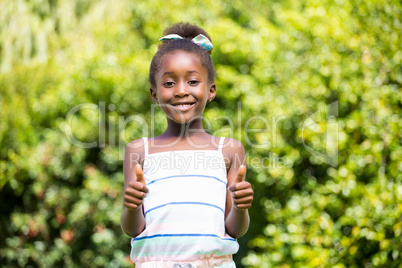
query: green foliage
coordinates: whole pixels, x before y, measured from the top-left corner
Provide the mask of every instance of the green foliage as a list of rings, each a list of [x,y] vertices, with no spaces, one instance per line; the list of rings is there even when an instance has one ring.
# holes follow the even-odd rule
[[[51,267],[59,265],[71,267],[129,267],[130,238],[124,235],[119,226],[123,189],[122,158],[126,144],[134,139],[163,132],[166,123],[162,113],[150,114],[153,108],[147,80],[149,65],[164,28],[180,21],[195,23],[208,30],[214,44],[213,57],[217,73],[217,96],[204,113],[210,124],[211,133],[241,140],[249,157],[247,179],[253,183],[255,193],[249,232],[239,240],[241,248],[235,259],[239,266],[258,267],[401,267],[402,207],[402,141],[401,3],[397,1],[201,1],[112,1],[108,0],[42,1],[20,1],[0,2],[0,190],[0,237],[0,263],[5,267]],[[337,109],[331,113],[335,118],[318,118],[332,103]],[[337,162],[330,164],[311,151],[335,156]],[[312,113],[320,120],[312,129],[304,126]],[[72,136],[82,143],[97,143],[89,149],[72,142]],[[78,105],[85,105],[76,114],[70,112]],[[327,142],[331,137],[336,139],[335,145]],[[336,131],[330,128],[336,122]]]

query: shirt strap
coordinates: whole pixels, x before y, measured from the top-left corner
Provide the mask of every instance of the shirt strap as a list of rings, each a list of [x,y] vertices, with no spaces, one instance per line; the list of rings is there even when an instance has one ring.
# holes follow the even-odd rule
[[[225,137],[221,137],[219,143],[218,151],[222,152],[223,144],[223,140],[224,142]]]
[[[148,142],[147,137],[143,137],[144,145],[144,153],[146,157],[148,154]]]

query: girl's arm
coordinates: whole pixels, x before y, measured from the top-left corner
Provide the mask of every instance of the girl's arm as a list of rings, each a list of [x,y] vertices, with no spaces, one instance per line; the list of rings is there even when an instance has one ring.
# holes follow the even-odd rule
[[[228,186],[226,201],[225,224],[226,232],[231,236],[235,238],[241,237],[247,232],[249,225],[249,218],[248,209],[251,205],[253,198],[253,191],[250,183],[244,180],[245,177],[246,165],[245,153],[243,145],[238,141],[234,139],[229,139],[230,146],[226,149],[225,149],[230,157],[230,166],[228,172]]]
[[[128,144],[126,148],[124,162],[123,161],[124,177],[125,182],[124,185],[124,208],[121,217],[121,228],[129,237],[136,237],[145,229],[145,221],[142,206],[142,201],[148,191],[144,180],[141,166],[139,165],[141,154],[139,151],[140,144],[139,139]]]

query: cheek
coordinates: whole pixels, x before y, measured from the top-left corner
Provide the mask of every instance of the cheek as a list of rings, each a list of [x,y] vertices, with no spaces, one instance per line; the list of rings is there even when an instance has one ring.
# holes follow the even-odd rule
[[[163,103],[165,99],[166,101],[167,97],[167,93],[162,90],[158,90],[160,91],[157,91],[156,97],[158,101]]]
[[[203,93],[205,94],[200,94],[197,96],[198,100],[200,103],[198,110],[204,110],[208,102],[208,97],[209,97],[208,93]]]
[[[202,96],[200,95],[201,98],[203,98],[203,101],[207,102],[209,97],[209,89],[207,88],[205,88],[203,94],[202,92]]]

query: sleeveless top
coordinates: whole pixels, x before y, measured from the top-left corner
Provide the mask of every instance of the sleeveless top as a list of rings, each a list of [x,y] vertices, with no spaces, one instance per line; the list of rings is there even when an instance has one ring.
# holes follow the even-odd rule
[[[222,147],[224,138],[220,138],[219,150],[185,150],[171,151],[148,154],[148,140],[144,137],[144,148],[145,152],[143,170],[145,180],[149,191],[143,201],[143,207],[145,219],[145,228],[143,232],[131,240],[131,252],[130,256],[133,262],[142,262],[162,260],[167,261],[191,261],[218,256],[231,255],[237,253],[239,246],[237,240],[228,235],[225,231],[225,209],[227,189],[227,181],[225,161],[222,152]]]

